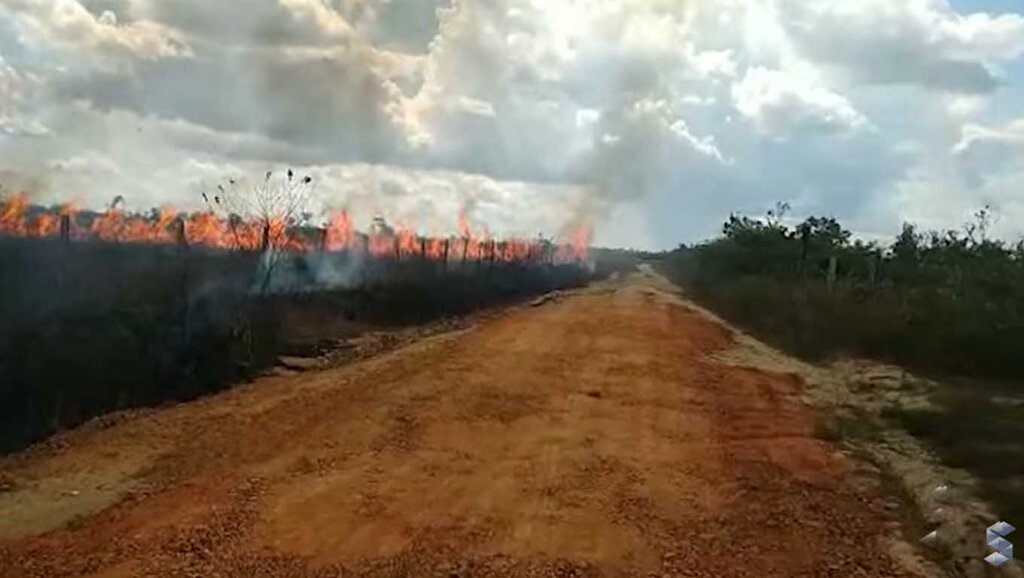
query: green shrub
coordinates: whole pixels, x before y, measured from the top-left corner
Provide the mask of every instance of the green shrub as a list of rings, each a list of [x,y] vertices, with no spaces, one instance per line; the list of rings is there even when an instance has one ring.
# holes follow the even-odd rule
[[[887,247],[853,240],[835,219],[812,217],[795,227],[787,227],[776,219],[758,220],[734,216],[723,226],[723,236],[695,247],[681,247],[660,261],[661,270],[725,317],[798,354],[814,358],[840,354],[868,355],[926,371],[1018,380],[1024,375],[1024,250],[1021,245],[1011,246],[984,238],[984,213],[979,213],[981,224],[967,227],[967,232],[921,233],[908,224],[897,239]]]

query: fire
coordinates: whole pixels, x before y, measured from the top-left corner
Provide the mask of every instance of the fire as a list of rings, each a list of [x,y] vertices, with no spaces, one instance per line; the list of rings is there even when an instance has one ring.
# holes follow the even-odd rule
[[[0,207],[0,232],[4,232],[13,236],[24,236],[28,234],[28,230],[26,220],[24,215],[28,206],[27,194],[20,194],[5,200]]]
[[[224,218],[210,211],[190,214],[181,213],[170,207],[163,207],[146,215],[127,213],[115,203],[102,214],[79,212],[70,203],[55,210],[40,210],[30,205],[26,194],[0,198],[0,236],[23,238],[59,238],[67,240],[93,240],[115,243],[198,246],[222,250],[243,251],[275,250],[296,253],[312,251],[357,252],[380,259],[514,263],[581,263],[586,261],[593,232],[589,226],[583,226],[569,232],[559,245],[542,239],[495,239],[487,231],[474,232],[464,211],[458,215],[458,235],[449,237],[428,237],[418,235],[414,227],[402,222],[394,229],[381,218],[375,219],[366,234],[357,232],[348,213],[343,211],[333,214],[319,232],[298,229],[279,219],[244,220],[234,215]]]
[[[581,225],[569,231],[568,238],[568,242],[559,246],[556,252],[557,260],[564,262],[581,262],[586,260],[589,248],[593,238],[593,228],[588,225]]]
[[[354,240],[352,223],[346,210],[334,214],[328,222],[325,233],[325,249],[329,251],[342,251],[352,248]]]

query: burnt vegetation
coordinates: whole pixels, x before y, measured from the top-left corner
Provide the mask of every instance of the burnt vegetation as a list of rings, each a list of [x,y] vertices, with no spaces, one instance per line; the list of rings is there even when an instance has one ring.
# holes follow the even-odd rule
[[[502,261],[498,242],[475,244],[475,256],[454,249],[437,260],[414,251],[373,256],[366,245],[338,250],[277,250],[272,232],[263,234],[256,248],[224,248],[189,244],[185,235],[172,242],[144,243],[72,235],[107,215],[84,212],[60,219],[52,235],[30,237],[0,236],[0,451],[11,451],[100,414],[116,410],[191,399],[256,377],[275,364],[280,355],[308,355],[368,329],[409,325],[523,299],[553,290],[585,284],[594,273],[580,262],[555,262],[550,256],[558,247],[538,242],[538,254],[527,261]],[[325,231],[288,221],[289,238],[321,239]],[[30,213],[57,215],[60,211],[29,207]],[[165,217],[156,212],[140,219],[157,223]],[[166,221],[172,238],[181,219]]]

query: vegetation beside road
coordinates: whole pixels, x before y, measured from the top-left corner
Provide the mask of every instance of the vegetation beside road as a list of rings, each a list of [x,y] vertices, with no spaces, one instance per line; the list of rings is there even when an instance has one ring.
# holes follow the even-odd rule
[[[291,256],[280,254],[273,270],[265,268],[266,256],[260,253],[96,242],[64,243],[54,239],[0,239],[0,452],[13,451],[53,433],[110,411],[191,399],[255,377],[275,364],[279,355],[309,355],[323,343],[338,343],[366,329],[410,325],[524,299],[558,289],[585,284],[593,275],[577,265],[455,262],[449,265],[417,259],[368,259],[348,252]],[[278,291],[261,292],[267,278]],[[323,285],[320,277],[339,279],[336,285]],[[319,269],[324,275],[311,275],[310,269]]]
[[[870,356],[924,372],[1002,380],[1020,380],[1024,373],[1024,241],[1012,245],[985,235],[991,218],[985,209],[962,231],[924,232],[909,223],[890,245],[857,240],[832,217],[810,217],[794,227],[783,223],[784,205],[762,219],[733,216],[724,224],[721,238],[668,253],[660,264],[663,272],[731,321],[738,322],[786,349],[815,360],[838,354]]]
[[[932,409],[893,407],[885,412],[891,423],[928,442],[945,464],[969,470],[980,480],[983,494],[1006,518],[1024,519],[1024,384],[1024,242],[1009,243],[987,236],[992,217],[988,209],[980,210],[962,230],[924,231],[908,223],[891,244],[859,241],[833,217],[810,217],[795,225],[787,224],[785,205],[779,205],[761,219],[732,215],[724,225],[721,236],[699,245],[681,248],[658,257],[658,268],[708,308],[768,342],[814,362],[845,356],[860,356],[896,364],[940,381]]]

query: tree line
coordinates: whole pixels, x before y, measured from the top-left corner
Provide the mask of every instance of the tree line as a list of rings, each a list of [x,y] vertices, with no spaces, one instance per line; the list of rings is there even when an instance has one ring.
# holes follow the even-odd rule
[[[994,213],[987,207],[982,209],[961,230],[925,231],[908,222],[894,240],[886,244],[857,239],[834,218],[811,216],[793,226],[786,221],[787,204],[779,204],[760,219],[731,214],[718,238],[690,247],[682,246],[662,258],[661,269],[720,314],[796,353],[815,359],[838,354],[871,356],[925,371],[1015,381],[1024,376],[1024,241],[1012,243],[988,237]]]

